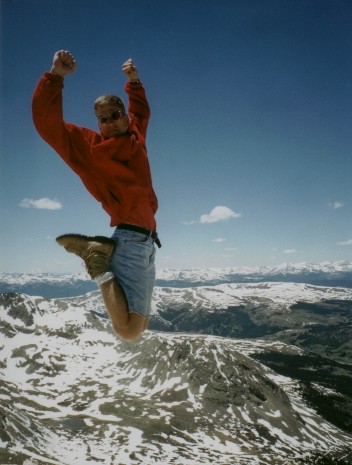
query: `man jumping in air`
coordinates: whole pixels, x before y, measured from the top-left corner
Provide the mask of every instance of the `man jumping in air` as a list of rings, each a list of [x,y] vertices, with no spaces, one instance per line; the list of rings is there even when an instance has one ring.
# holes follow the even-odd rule
[[[88,273],[98,283],[115,332],[124,339],[131,340],[136,338],[147,328],[155,279],[155,243],[160,247],[154,216],[157,210],[157,199],[154,193],[145,142],[150,110],[137,69],[130,58],[121,67],[128,79],[125,88],[128,98],[128,111],[127,115],[121,98],[114,95],[104,95],[94,101],[94,109],[100,133],[64,121],[63,116],[62,94],[65,76],[74,72],[77,66],[74,58],[69,51],[57,51],[54,56],[51,70],[40,78],[33,96],[33,121],[39,134],[81,179],[87,189],[111,217],[110,226],[116,228],[111,238],[99,236],[90,237],[77,234],[66,234],[58,237],[56,241],[69,252],[76,254],[84,260]]]

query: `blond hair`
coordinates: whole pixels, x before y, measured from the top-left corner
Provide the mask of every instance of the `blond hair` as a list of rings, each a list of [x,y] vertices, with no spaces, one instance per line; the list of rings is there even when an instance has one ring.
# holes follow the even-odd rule
[[[94,103],[94,111],[97,112],[98,108],[102,106],[110,104],[114,105],[121,111],[124,116],[125,112],[125,107],[123,102],[121,98],[117,96],[111,94],[107,94],[97,98]]]

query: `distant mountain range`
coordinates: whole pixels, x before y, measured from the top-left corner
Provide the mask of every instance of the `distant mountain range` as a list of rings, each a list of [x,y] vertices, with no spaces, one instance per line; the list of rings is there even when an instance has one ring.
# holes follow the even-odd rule
[[[282,282],[292,282],[331,286],[352,287],[352,262],[346,261],[314,263],[300,262],[302,263],[285,263],[276,266],[250,267],[214,268],[200,269],[178,270],[165,269],[158,272],[157,281],[159,286],[164,285],[179,287],[205,285],[212,285],[232,282],[237,283],[273,281]]]
[[[162,269],[157,271],[156,285],[160,287],[164,286],[171,287],[194,287],[204,285],[211,286],[226,283],[292,282],[328,286],[352,288],[352,262],[346,261],[326,262],[317,264],[307,263],[287,263],[272,267],[251,267],[192,269],[180,270]],[[86,273],[68,274],[30,273],[19,273],[7,274],[1,273],[0,278],[0,292],[20,292],[52,298],[78,296],[97,289],[96,284],[90,279]]]
[[[72,298],[49,299],[16,293],[0,293],[0,462],[21,465],[162,465],[347,465],[352,463],[352,289],[314,286],[308,284],[267,282],[263,283],[236,283],[183,288],[156,287],[150,329],[138,340],[132,343],[122,341],[113,334],[99,291]]]

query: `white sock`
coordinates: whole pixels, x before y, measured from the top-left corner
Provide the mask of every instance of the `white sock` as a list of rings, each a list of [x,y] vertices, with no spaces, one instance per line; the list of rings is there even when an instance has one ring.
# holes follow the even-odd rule
[[[96,281],[98,285],[100,285],[116,277],[115,276],[112,272],[109,271],[100,276],[96,277],[95,280]]]

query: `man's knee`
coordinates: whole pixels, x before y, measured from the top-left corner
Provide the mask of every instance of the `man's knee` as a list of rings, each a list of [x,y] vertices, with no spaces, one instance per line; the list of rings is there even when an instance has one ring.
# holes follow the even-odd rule
[[[141,331],[137,332],[138,331],[133,331],[129,330],[123,331],[120,330],[118,333],[117,331],[115,332],[119,335],[118,336],[127,341],[132,341],[137,340],[141,333]]]
[[[113,328],[116,334],[123,339],[128,341],[132,341],[137,339],[140,336],[144,329],[144,327],[139,325],[137,326],[129,324],[127,325],[122,326],[118,324],[113,324]]]

